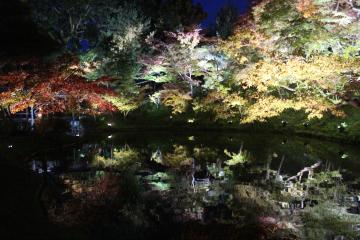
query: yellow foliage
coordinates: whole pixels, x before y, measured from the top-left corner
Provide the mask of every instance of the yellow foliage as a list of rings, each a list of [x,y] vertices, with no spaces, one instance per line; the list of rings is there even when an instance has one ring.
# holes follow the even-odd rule
[[[222,41],[218,44],[218,49],[234,60],[240,64],[246,64],[252,61],[249,57],[254,51],[258,51],[263,53],[267,53],[267,48],[264,44],[266,40],[264,35],[263,35],[257,31],[253,23],[249,23],[247,26],[241,27],[236,30],[233,36],[226,40]]]
[[[132,99],[131,98],[127,98],[120,96],[105,96],[104,99],[109,102],[116,107],[118,111],[124,114],[124,116],[127,116],[128,113],[134,110],[138,107],[137,103]]]
[[[192,97],[188,94],[183,93],[178,90],[164,90],[160,92],[161,94],[161,100],[164,105],[172,108],[172,113],[175,114],[180,114],[185,112],[189,103],[192,99]]]
[[[112,156],[108,158],[98,155],[95,156],[93,164],[94,165],[98,167],[111,168],[121,169],[127,166],[132,163],[136,162],[139,158],[139,153],[136,151],[128,147],[125,147],[121,149],[114,149],[112,153]]]
[[[240,121],[243,123],[251,123],[256,121],[261,122],[267,121],[267,119],[278,116],[286,110],[291,109],[297,111],[304,110],[308,115],[309,120],[316,118],[321,119],[325,113],[330,113],[336,116],[344,116],[344,112],[337,109],[335,105],[323,99],[320,99],[309,96],[305,96],[294,99],[283,99],[277,98],[273,96],[264,96],[256,100],[258,101],[251,105],[244,111],[244,118]]]
[[[302,13],[305,18],[309,18],[315,16],[317,12],[317,8],[314,3],[313,0],[298,0],[297,4],[296,5],[297,10]]]
[[[187,150],[185,146],[179,145],[173,145],[174,149],[173,153],[168,153],[164,155],[163,160],[163,164],[166,166],[173,168],[179,168],[184,166],[188,166],[192,164],[192,159]]]
[[[360,65],[359,61],[353,60],[345,60],[336,56],[318,56],[306,61],[302,58],[292,58],[286,61],[278,60],[264,60],[250,66],[237,74],[237,82],[246,88],[250,87],[254,87],[260,92],[268,92],[275,89],[286,88],[291,84],[295,84],[297,88],[293,91],[310,90],[316,91],[319,93],[327,91],[331,93],[336,92],[349,81],[348,73],[359,73]]]
[[[324,113],[329,113],[333,115],[338,117],[342,117],[346,114],[341,110],[338,109],[337,106],[330,102],[325,100],[326,99],[321,99],[309,96],[302,96],[304,97],[299,97],[295,102],[295,109],[302,109],[309,115],[307,116],[309,120],[316,118],[321,119],[324,115]]]
[[[332,1],[298,0],[285,1],[277,0],[264,0],[255,6],[252,13],[252,18],[247,19],[246,23],[238,27],[234,35],[228,39],[219,43],[218,48],[235,62],[237,67],[233,83],[243,90],[241,94],[235,93],[238,100],[234,107],[228,104],[235,101],[227,93],[211,93],[201,102],[195,102],[194,111],[213,111],[218,118],[226,119],[242,115],[241,122],[246,123],[257,121],[263,122],[270,118],[278,116],[286,110],[304,111],[309,119],[322,118],[326,112],[338,116],[344,116],[344,113],[337,108],[343,102],[343,98],[348,92],[346,86],[352,81],[360,76],[360,62],[358,58],[348,56],[357,56],[358,48],[354,40],[358,32],[358,24],[348,25],[354,22],[354,10],[349,1]],[[351,48],[344,48],[350,44]],[[349,44],[347,39],[352,39]]]
[[[197,101],[193,103],[193,107],[194,111],[199,112],[206,112],[210,111],[214,113],[216,119],[226,119],[235,117],[240,114],[248,102],[245,98],[241,97],[238,93],[228,93],[224,92],[212,91],[204,98]]]
[[[291,108],[297,108],[294,110],[300,110],[295,105],[293,100],[282,99],[276,98],[272,96],[266,97],[266,96],[259,99],[253,104],[251,105],[245,110],[244,117],[241,121],[243,123],[251,123],[256,121],[263,122],[270,118],[275,117],[279,115],[284,111]]]

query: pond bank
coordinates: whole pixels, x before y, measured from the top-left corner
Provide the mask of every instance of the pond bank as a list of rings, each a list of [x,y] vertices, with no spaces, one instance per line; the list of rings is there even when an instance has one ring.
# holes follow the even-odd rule
[[[170,131],[194,131],[227,132],[257,132],[274,133],[290,135],[295,134],[301,136],[350,144],[355,144],[360,143],[360,111],[351,107],[343,107],[346,117],[338,117],[327,115],[320,119],[316,119],[308,120],[305,113],[301,112],[287,111],[277,117],[272,118],[265,122],[257,122],[249,124],[239,124],[239,119],[219,120],[212,119],[210,115],[194,115],[189,113],[185,113],[181,115],[173,116],[166,112],[161,113],[147,112],[135,112],[131,114],[126,118],[119,116],[105,117],[101,120],[98,120],[96,124],[88,122],[91,129],[95,131]]]
[[[93,133],[100,132],[105,132],[109,133],[118,132],[138,132],[145,131],[164,132],[168,131],[175,132],[206,132],[237,133],[245,132],[248,133],[255,133],[278,134],[286,135],[290,136],[295,135],[308,138],[312,138],[320,140],[336,142],[346,144],[356,144],[360,143],[360,131],[355,134],[350,134],[346,132],[340,133],[335,132],[331,133],[325,131],[321,131],[321,129],[304,129],[297,127],[290,127],[292,126],[282,127],[265,123],[264,124],[240,125],[235,127],[223,126],[209,126],[205,127],[199,126],[176,126],[178,127],[170,126],[118,126],[120,127],[113,126],[110,128],[107,127],[105,128],[102,127],[92,130]]]
[[[130,114],[125,118],[120,115],[114,115],[110,116],[106,115],[95,117],[82,117],[81,124],[84,128],[87,135],[91,135],[96,134],[105,135],[118,132],[136,132],[147,131],[164,132],[168,131],[175,132],[202,132],[239,133],[243,132],[252,133],[280,134],[287,135],[294,135],[322,140],[337,142],[345,144],[356,144],[360,143],[360,112],[352,108],[345,108],[346,117],[340,118],[332,116],[326,116],[322,119],[307,120],[306,114],[299,112],[288,111],[277,117],[269,119],[267,122],[257,122],[249,124],[239,124],[239,119],[227,120],[214,120],[209,115],[199,116],[185,113],[181,115],[173,116],[168,112],[157,113],[153,112],[135,112]],[[44,134],[49,136],[58,135],[62,136],[69,132],[69,122],[59,119],[48,119],[44,118],[42,123],[39,125],[35,134],[27,131],[18,131],[15,125],[8,122],[0,121],[0,136],[23,136],[42,135]]]

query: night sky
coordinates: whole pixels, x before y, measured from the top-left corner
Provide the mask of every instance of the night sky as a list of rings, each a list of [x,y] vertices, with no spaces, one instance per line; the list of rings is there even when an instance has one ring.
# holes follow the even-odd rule
[[[247,12],[250,8],[252,0],[192,0],[196,3],[201,3],[204,9],[208,14],[208,18],[202,23],[203,27],[207,27],[210,26],[215,23],[216,16],[218,12],[225,4],[230,3],[238,8],[239,14],[242,14]]]

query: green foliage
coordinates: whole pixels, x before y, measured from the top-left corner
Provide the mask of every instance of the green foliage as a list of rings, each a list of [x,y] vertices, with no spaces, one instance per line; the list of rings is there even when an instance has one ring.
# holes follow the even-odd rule
[[[140,43],[139,42],[140,38],[147,30],[149,26],[149,20],[143,17],[142,13],[137,9],[135,5],[126,5],[116,8],[103,9],[106,10],[106,17],[104,19],[102,24],[107,27],[101,29],[102,37],[110,40],[109,46],[111,51],[116,55],[117,54],[128,51],[133,48],[139,48]]]
[[[201,38],[200,33],[200,29],[196,29],[190,32],[184,32],[170,33],[171,37],[172,37],[177,41],[173,44],[165,45],[165,58],[167,61],[168,68],[171,73],[180,77],[182,81],[187,82],[190,86],[190,92],[193,96],[193,86],[199,84],[194,77],[199,70],[198,63],[196,56],[195,50],[199,43]]]
[[[79,55],[80,66],[83,73],[86,78],[91,81],[95,80],[103,76],[104,74],[102,70],[102,66],[101,65],[102,63],[98,56],[98,50],[92,50],[88,51]]]
[[[231,158],[224,163],[228,166],[241,165],[248,162],[250,158],[250,156],[249,152],[246,151],[241,148],[239,152],[237,153],[231,153],[227,150],[225,148],[224,153]]]
[[[145,179],[149,181],[154,190],[161,191],[167,191],[171,189],[171,184],[168,182],[174,179],[173,178],[170,174],[159,172],[155,174],[145,177]]]
[[[190,32],[185,32],[169,33],[174,42],[170,43],[162,42],[159,44],[162,46],[157,49],[160,53],[150,59],[145,58],[142,62],[145,66],[145,69],[142,74],[142,79],[159,83],[174,82],[178,81],[183,82],[190,86],[190,92],[192,96],[194,94],[193,87],[201,85],[199,79],[203,78],[204,82],[201,87],[208,90],[222,89],[226,78],[232,74],[231,68],[229,68],[229,60],[212,46],[199,46],[201,38],[198,28]]]
[[[118,79],[117,86],[128,92],[136,92],[133,81],[139,70],[138,58],[143,47],[143,42],[148,32],[150,21],[146,19],[135,4],[124,3],[120,5],[115,1],[111,1],[105,4],[103,1],[94,0],[90,1],[64,1],[58,2],[51,0],[42,0],[38,1],[32,1],[33,16],[36,22],[50,34],[52,38],[58,41],[62,47],[72,51],[79,55],[80,61],[85,75],[88,79],[93,80],[105,75],[114,77]],[[80,45],[80,40],[85,40],[89,41],[89,49],[83,49]]]
[[[194,74],[198,76],[203,76],[205,82],[200,86],[204,89],[209,90],[216,90],[220,91],[225,90],[224,84],[231,76],[233,71],[229,63],[229,59],[225,55],[218,51],[212,46],[202,46],[195,49],[195,56],[194,56],[197,72]]]
[[[140,69],[139,56],[143,48],[143,44],[149,25],[149,21],[143,17],[141,12],[133,5],[125,5],[121,7],[106,9],[107,13],[106,18],[104,18],[103,23],[106,27],[102,29],[102,47],[97,50],[98,68],[94,70],[108,76],[113,76],[119,80],[117,85],[124,91],[131,92],[136,92],[136,91],[133,81],[137,75]]]
[[[317,173],[315,174],[311,180],[310,180],[312,184],[320,185],[321,184],[335,184],[339,182],[342,178],[342,176],[339,171],[323,171],[319,173]]]
[[[347,239],[355,239],[357,234],[352,227],[360,220],[358,216],[347,213],[341,208],[333,204],[329,203],[323,203],[302,214],[302,219],[305,225],[304,228],[304,238],[313,240],[318,239],[325,239],[331,236],[343,236]]]
[[[273,35],[277,35],[281,33],[282,29],[288,28],[292,24],[302,16],[296,11],[294,3],[297,1],[295,0],[284,1],[280,0],[274,0],[270,1],[264,1],[257,6],[256,7],[253,12],[255,20],[259,25],[260,30],[265,32],[266,34]]]
[[[154,94],[149,96],[149,100],[153,103],[154,103],[158,108],[161,103],[161,92],[157,92],[155,93]]]
[[[147,67],[149,68],[148,70],[143,78],[144,80],[151,81],[159,83],[165,83],[174,81],[176,79],[175,76],[168,72],[168,68],[166,66],[158,65],[155,64]]]

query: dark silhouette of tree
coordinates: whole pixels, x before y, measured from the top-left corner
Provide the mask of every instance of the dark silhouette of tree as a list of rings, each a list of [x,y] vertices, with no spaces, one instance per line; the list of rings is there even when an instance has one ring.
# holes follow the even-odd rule
[[[161,10],[161,22],[163,25],[164,30],[173,30],[177,28],[182,27],[190,26],[198,24],[207,16],[203,10],[201,5],[199,4],[194,5],[192,0],[168,0],[163,3]]]
[[[217,35],[223,39],[227,39],[229,36],[233,34],[235,24],[238,19],[238,12],[235,6],[231,4],[227,4],[220,10],[216,19],[216,31]]]

